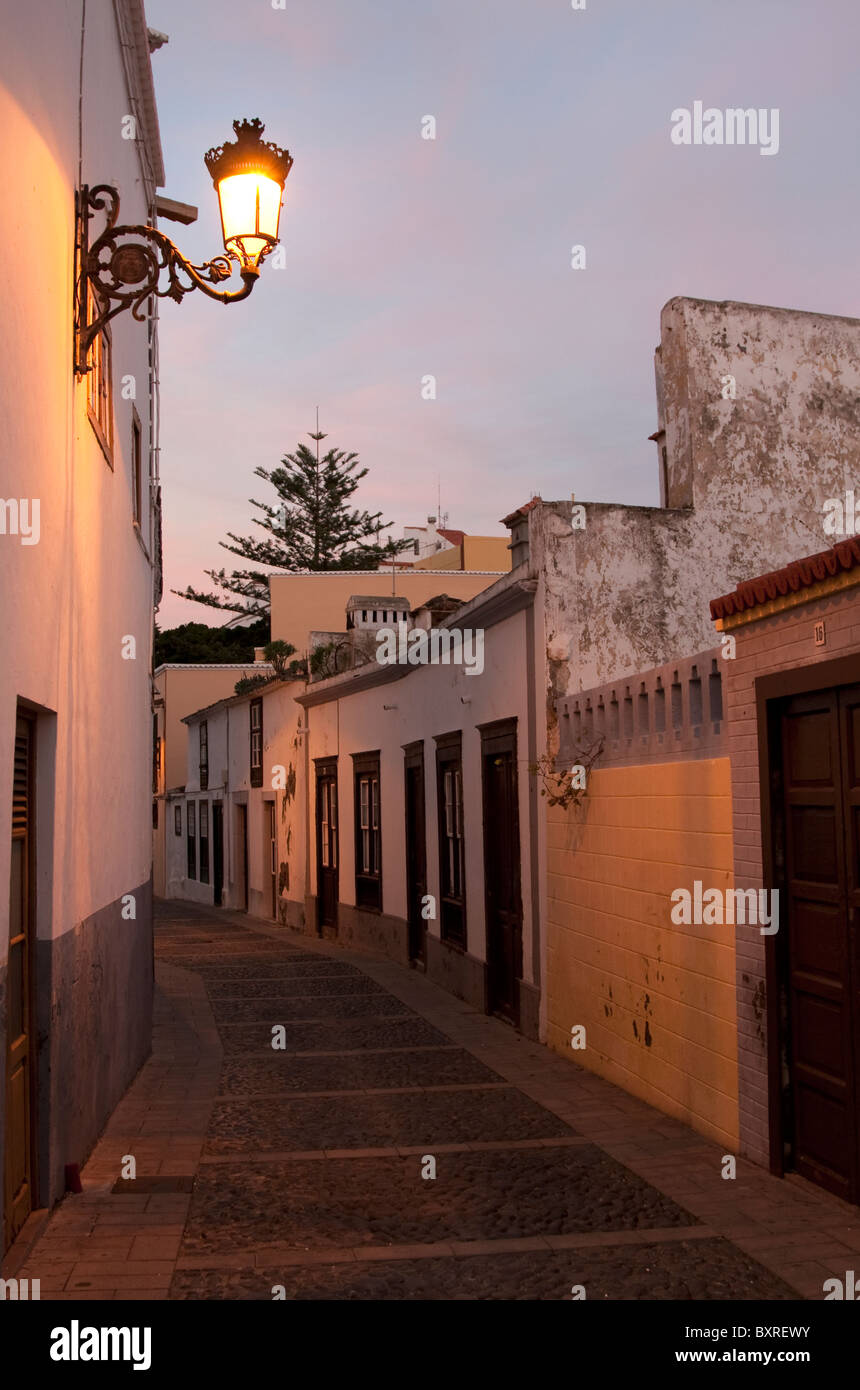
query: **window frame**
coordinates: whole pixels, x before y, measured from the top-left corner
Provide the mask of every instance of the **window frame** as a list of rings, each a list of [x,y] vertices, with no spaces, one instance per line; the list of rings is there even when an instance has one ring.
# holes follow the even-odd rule
[[[152,777],[152,790],[155,795],[161,794],[162,757],[162,742],[160,734],[160,727],[158,714],[156,711],[153,715]]]
[[[355,856],[355,901],[357,909],[382,912],[382,847],[380,750],[353,755]]]
[[[209,800],[201,800],[198,804],[199,867],[198,874],[199,883],[208,885],[210,880],[209,871]]]
[[[114,426],[112,340],[110,326],[106,324],[94,337],[87,356],[86,391],[87,415],[109,467],[114,470]],[[87,323],[92,322],[97,302],[92,286],[88,281],[87,290]]]
[[[255,787],[263,787],[263,701],[261,696],[250,701],[249,710],[249,758],[250,786]],[[259,752],[259,762],[255,763],[255,751]],[[259,721],[255,724],[255,715],[259,711]]]
[[[143,462],[142,445],[143,441],[141,420],[136,408],[132,405],[132,426],[131,469],[133,524],[140,532],[142,527],[143,477],[142,476]]]
[[[208,746],[208,720],[200,720],[198,727],[198,760],[199,782],[201,791],[208,790],[209,767]]]
[[[177,802],[174,807],[174,832],[175,836],[180,837],[182,836],[182,806],[180,802]]]
[[[467,910],[465,824],[463,789],[462,731],[436,736],[436,774],[440,936],[448,944],[464,951],[467,947]]]
[[[186,876],[188,880],[197,881],[197,867],[196,802],[189,800],[186,805]]]

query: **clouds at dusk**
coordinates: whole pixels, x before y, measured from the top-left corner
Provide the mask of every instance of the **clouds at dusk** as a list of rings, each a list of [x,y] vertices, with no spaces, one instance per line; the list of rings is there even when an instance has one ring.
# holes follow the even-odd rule
[[[191,258],[205,261],[220,248],[216,198],[201,159],[206,148],[230,137],[233,117],[260,115],[269,137],[294,154],[282,216],[286,269],[266,267],[250,301],[224,310],[199,295],[161,308],[162,436],[166,588],[200,584],[204,567],[230,562],[218,539],[248,529],[255,466],[271,467],[313,427],[317,404],[329,444],[358,451],[370,471],[359,500],[402,526],[436,511],[437,479],[451,526],[498,534],[498,519],[532,493],[640,503],[657,502],[653,366],[661,306],[674,295],[737,299],[858,316],[855,59],[860,23],[854,0],[817,9],[798,0],[689,4],[689,0],[662,0],[656,8],[626,0],[594,0],[576,13],[561,0],[443,0],[410,6],[378,0],[304,0],[275,11],[265,0],[244,0],[240,14],[224,0],[149,0],[148,22],[171,37],[153,57],[169,196],[199,205],[195,226],[164,226]],[[707,105],[780,108],[780,153],[764,160],[753,147],[678,147],[670,141],[670,112],[699,100]],[[159,614],[163,625],[212,615],[168,595]],[[574,242],[587,246],[587,270],[569,267]],[[421,400],[421,376],[437,376],[437,400]],[[436,117],[437,140],[420,139],[421,117]]]

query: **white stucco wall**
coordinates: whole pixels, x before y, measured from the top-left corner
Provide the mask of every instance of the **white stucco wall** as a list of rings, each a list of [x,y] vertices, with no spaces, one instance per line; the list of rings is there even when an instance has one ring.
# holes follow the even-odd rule
[[[188,879],[185,831],[188,801],[224,798],[224,906],[240,910],[243,905],[242,862],[238,807],[246,807],[248,826],[248,911],[253,915],[272,920],[269,872],[268,803],[275,804],[279,917],[283,922],[290,902],[289,920],[296,926],[304,909],[305,853],[305,752],[299,728],[305,716],[293,697],[305,688],[303,682],[289,682],[260,690],[263,701],[263,787],[250,786],[249,696],[226,702],[188,722],[186,795],[169,798],[166,828],[168,896],[212,902],[212,886]],[[209,790],[199,790],[199,721],[207,719],[209,746]],[[183,832],[181,840],[172,833],[172,807],[178,799],[182,806]]]
[[[431,665],[412,668],[404,678],[308,708],[311,772],[314,758],[338,757],[339,834],[339,901],[355,905],[354,791],[352,754],[379,749],[382,817],[382,912],[406,919],[404,745],[424,739],[428,892],[440,900],[434,736],[462,730],[463,793],[468,954],[486,961],[481,744],[479,725],[510,718],[517,718],[518,798],[521,850],[523,925],[523,979],[535,984],[532,968],[532,928],[527,754],[526,615],[521,611],[485,630],[483,674],[468,675],[462,666]],[[316,840],[312,832],[308,846],[308,894],[316,893]],[[427,921],[429,935],[440,936],[440,920]],[[316,791],[310,786],[311,809]]]
[[[74,374],[74,276],[75,196],[78,183],[111,183],[120,190],[122,222],[146,222],[161,170],[141,0],[88,0],[83,38],[83,80],[81,88],[82,5],[35,0],[4,16],[0,46],[0,234],[7,261],[0,343],[0,450],[2,499],[39,501],[39,543],[24,545],[19,534],[0,534],[0,585],[4,609],[0,693],[0,883],[9,880],[14,739],[18,704],[35,717],[35,930],[29,1064],[37,1083],[31,1130],[38,1153],[30,1194],[34,1205],[49,1205],[62,1194],[64,1164],[83,1161],[150,1047],[152,990],[151,873],[152,733],[150,688],[154,544],[149,489],[151,436],[149,326],[124,315],[112,323],[113,447],[109,464],[87,415],[87,382]],[[132,418],[135,406],[141,422],[141,526],[133,524]],[[9,892],[0,893],[0,977],[8,960]],[[146,107],[136,140],[123,139],[123,119]],[[0,1094],[0,1151],[6,1144],[5,1092]],[[0,1000],[0,1048],[6,1053],[6,1020]],[[97,215],[90,235],[97,236],[104,225]]]
[[[14,24],[5,24],[0,52],[0,124],[3,130],[0,236],[14,267],[4,287],[4,331],[0,349],[0,449],[3,497],[40,499],[40,543],[26,547],[17,536],[0,535],[0,584],[4,597],[4,652],[0,670],[0,879],[8,876],[11,774],[17,699],[55,715],[38,728],[38,758],[41,765],[39,934],[56,936],[148,879],[150,871],[150,688],[152,568],[147,482],[140,538],[133,527],[131,452],[133,402],[121,398],[121,377],[135,376],[145,469],[149,458],[149,382],[147,328],[124,316],[113,324],[114,414],[114,469],[109,468],[86,414],[86,381],[77,382],[72,372],[74,200],[78,161],[78,69],[81,34],[80,6],[36,2],[16,9]],[[96,0],[87,7],[82,151],[83,177],[91,182],[114,182],[121,188],[123,221],[145,221],[147,206],[137,145],[122,138],[121,120],[130,110],[111,0]],[[8,901],[0,898],[0,952],[6,953]],[[128,635],[136,640],[136,659],[123,660],[122,645]]]

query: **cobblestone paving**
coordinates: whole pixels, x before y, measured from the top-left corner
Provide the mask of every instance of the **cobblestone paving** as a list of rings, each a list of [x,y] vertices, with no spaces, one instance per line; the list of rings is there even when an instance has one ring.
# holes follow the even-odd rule
[[[338,1054],[351,1051],[417,1048],[435,1045],[448,1045],[448,1039],[436,1029],[417,1017],[366,1021],[366,1016],[340,1021],[331,1019],[320,1022],[290,1022],[282,1018],[273,1019],[264,1006],[258,1011],[261,1021],[257,1024],[225,1026],[216,999],[212,1001],[225,1053],[243,1055],[272,1055],[272,1025],[283,1022],[286,1030],[286,1052]],[[366,996],[366,1014],[375,1015],[377,995]]]
[[[221,1072],[170,1290],[170,1298],[270,1299],[281,1284],[290,1300],[570,1299],[573,1284],[584,1284],[589,1299],[793,1298],[796,1292],[728,1241],[716,1237],[698,1218],[576,1131],[574,1117],[554,1113],[416,1013],[335,949],[306,950],[291,936],[264,935],[227,917],[201,923],[202,912],[173,905],[159,933],[162,957],[203,980],[223,1050]],[[273,1026],[285,1027],[286,1050],[272,1049]],[[436,1177],[421,1176],[432,1156]]]
[[[794,1299],[798,1295],[723,1239],[545,1253],[480,1255],[472,1257],[357,1262],[284,1268],[276,1265],[235,1272],[205,1270],[176,1274],[171,1290],[172,1299],[272,1300],[275,1287],[282,1286],[287,1299],[308,1300],[418,1301],[423,1300],[571,1300],[574,1284],[583,1286],[588,1300],[673,1300]]]
[[[416,1019],[416,1015],[393,996],[379,992],[356,995],[310,994],[293,995],[277,999],[270,1008],[270,1017],[280,1023],[307,1021],[321,1023],[339,1019],[358,1018],[366,1021],[392,1017]],[[219,1019],[221,1024],[246,1021],[249,1013],[258,1018],[260,1011],[251,1000],[220,1000]],[[271,1049],[271,1023],[265,1035],[266,1050]]]
[[[118,1105],[82,1171],[83,1193],[68,1196],[49,1214],[35,1212],[3,1263],[2,1276],[40,1279],[42,1300],[271,1299],[276,1289],[290,1300],[566,1300],[580,1283],[590,1299],[822,1299],[823,1281],[859,1267],[859,1211],[798,1178],[777,1179],[741,1156],[733,1183],[721,1179],[723,1148],[497,1021],[477,1013],[421,976],[389,961],[360,956],[230,913],[170,902],[159,909],[153,1054]],[[272,1049],[272,1024],[284,1025],[288,1050]],[[125,1155],[137,1161],[137,1182],[122,1182]]]
[[[266,1058],[231,1059],[224,1064],[221,1089],[223,1095],[251,1095],[290,1092],[334,1092],[348,1090],[415,1088],[460,1084],[503,1084],[498,1075],[464,1050],[440,1048],[321,1057],[278,1054]]]
[[[327,974],[303,968],[300,972],[262,981],[254,979],[235,980],[209,979],[207,985],[211,999],[254,1002],[261,999],[269,1001],[305,994],[324,995],[385,993],[382,989],[357,972],[347,974],[343,971]]]
[[[438,1153],[436,1180],[423,1180],[421,1154],[359,1159],[302,1160],[264,1164],[205,1164],[198,1175],[190,1220],[185,1235],[185,1251],[224,1253],[240,1247],[262,1249],[271,1244],[306,1249],[331,1245],[349,1247],[497,1239],[692,1225],[694,1218],[592,1145]]]
[[[213,1114],[205,1153],[210,1154],[277,1151],[434,1145],[508,1139],[547,1138],[570,1132],[567,1123],[511,1088],[500,1090],[413,1091],[284,1100],[268,1096],[266,1100],[218,1101]]]

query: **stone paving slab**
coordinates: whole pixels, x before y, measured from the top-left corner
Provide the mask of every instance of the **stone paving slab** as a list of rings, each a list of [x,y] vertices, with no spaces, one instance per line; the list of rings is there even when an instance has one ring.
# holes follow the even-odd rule
[[[762,1299],[789,1300],[796,1297],[791,1288],[721,1239],[638,1246],[634,1252],[626,1246],[571,1251],[484,1255],[461,1258],[431,1258],[280,1267],[276,1265],[238,1271],[185,1270],[175,1273],[171,1289],[171,1299],[272,1300],[274,1288],[282,1285],[289,1300],[436,1301],[568,1301],[574,1284],[584,1286],[587,1300],[757,1300]]]
[[[333,969],[329,972],[314,970],[295,971],[275,978],[255,979],[235,979],[211,978],[206,981],[208,993],[214,1007],[223,1000],[240,1000],[252,1002],[258,999],[267,1000],[301,994],[326,994],[335,995],[355,992],[365,994],[385,993],[381,987],[358,972]]]
[[[282,989],[277,981],[253,997],[223,996],[209,995],[217,1022],[228,1022],[279,1021],[294,999],[313,998],[323,1000],[353,996],[359,997],[363,1002],[364,1015],[373,1012],[371,1000],[387,998],[381,989],[368,988],[368,983],[362,979],[332,977],[285,981]]]
[[[512,1089],[502,1090],[468,1090],[380,1094],[329,1098],[283,1099],[267,1098],[265,1102],[218,1100],[214,1105],[204,1152],[210,1156],[281,1149],[305,1150],[427,1145],[429,1150],[433,1143],[462,1143],[481,1139],[548,1138],[573,1132],[565,1122]]]
[[[281,997],[276,1002],[277,1023],[302,1022],[328,1023],[340,1019],[363,1019],[368,1022],[390,1017],[418,1020],[418,1015],[392,996],[382,992],[342,995],[320,994],[303,994]],[[223,1001],[217,1001],[219,1023],[227,1025],[260,1019],[260,1011],[253,1012],[252,1001]],[[271,1051],[271,1021],[268,1026],[266,1046]]]
[[[195,970],[207,986],[217,981],[233,981],[244,980],[251,981],[285,979],[293,978],[295,974],[295,961],[308,959],[286,951],[282,953],[276,952],[269,958],[246,959],[242,957],[198,961]],[[368,988],[375,983],[364,976]],[[330,970],[334,974],[342,973],[337,970]],[[330,962],[334,966],[340,962]],[[313,961],[319,958],[309,957]]]
[[[221,1077],[221,1097],[289,1092],[411,1088],[456,1084],[505,1084],[500,1076],[463,1049],[436,1049],[403,1052],[359,1054],[325,1057],[305,1057],[276,1052],[270,1057],[230,1058],[225,1061]]]
[[[697,1219],[592,1146],[439,1153],[435,1179],[422,1178],[423,1155],[262,1165],[219,1163],[204,1166],[197,1178],[183,1244],[183,1257],[272,1245],[297,1248],[427,1243],[695,1225]]]
[[[393,1017],[389,1020],[366,1021],[361,1018],[332,1022],[291,1022],[285,1019],[274,1021],[284,1023],[286,1031],[286,1053],[336,1053],[367,1050],[382,1050],[434,1046],[452,1046],[447,1036],[415,1015],[408,1018]],[[219,1030],[225,1053],[232,1055],[273,1054],[271,1023],[223,1025]]]

